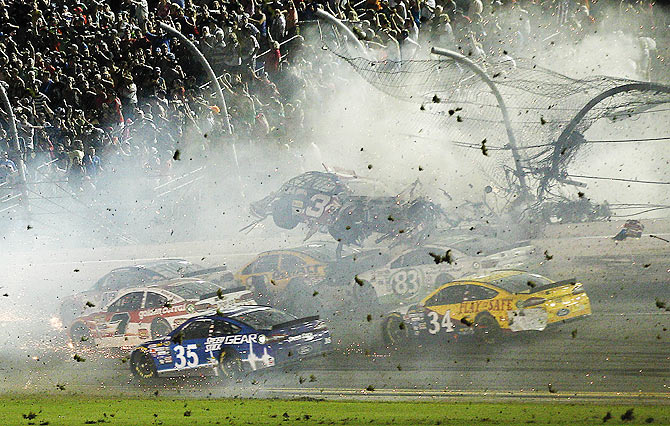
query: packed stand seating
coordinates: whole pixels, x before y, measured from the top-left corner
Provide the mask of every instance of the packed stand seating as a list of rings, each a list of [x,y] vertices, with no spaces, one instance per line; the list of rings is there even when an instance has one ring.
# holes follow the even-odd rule
[[[222,118],[226,111],[219,111],[205,72],[184,43],[158,26],[159,22],[167,23],[185,35],[208,59],[222,86],[235,136],[247,140],[286,143],[308,138],[304,123],[319,112],[304,107],[336,91],[336,58],[318,54],[322,43],[301,37],[301,28],[316,20],[314,12],[318,6],[347,22],[379,59],[406,59],[426,55],[430,45],[459,50],[471,57],[506,57],[510,48],[520,52],[527,47],[537,25],[544,25],[557,30],[557,37],[578,36],[601,21],[605,2],[558,0],[526,2],[471,0],[370,0],[352,1],[246,0],[94,0],[36,1],[0,0],[0,84],[4,84],[16,117],[20,153],[11,148],[6,110],[0,110],[0,185],[17,174],[18,155],[25,159],[27,180],[38,179],[48,171],[65,176],[72,192],[81,192],[104,179],[121,178],[115,171],[136,169],[157,176],[169,174],[179,147],[199,145],[204,149],[225,132]],[[620,13],[631,13],[646,17],[650,31],[661,26],[650,2],[621,2]],[[503,25],[503,19],[515,15],[514,26]]]

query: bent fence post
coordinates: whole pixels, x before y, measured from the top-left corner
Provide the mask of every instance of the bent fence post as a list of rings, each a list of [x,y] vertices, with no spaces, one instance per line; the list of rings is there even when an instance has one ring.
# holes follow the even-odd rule
[[[530,193],[527,184],[520,155],[514,134],[506,105],[497,87],[484,70],[469,59],[458,53],[445,49],[433,47],[431,53],[451,58],[455,61],[466,66],[476,74],[489,86],[497,101],[503,117],[508,139],[515,165],[523,197],[530,199]]]
[[[215,74],[206,58],[193,43],[189,40],[181,33],[174,28],[162,22],[158,22],[161,28],[174,35],[187,45],[190,50],[196,57],[205,69],[214,87],[220,105],[224,120],[224,125],[228,134],[232,136],[232,128],[229,119],[225,99],[221,87]]]
[[[332,15],[322,9],[317,8],[315,14],[318,17],[330,23],[335,26],[342,31],[349,37],[359,50],[365,59],[369,59],[367,53],[366,49],[354,33],[343,23],[338,19]]]
[[[0,96],[5,107],[8,117],[9,127],[12,144],[12,148],[15,152],[18,164],[18,184],[21,194],[21,200],[24,207],[26,219],[27,221],[29,219],[30,211],[28,199],[25,168],[21,147],[19,143],[14,113],[4,86],[0,81]]]
[[[561,155],[570,147],[571,137],[579,124],[591,109],[604,100],[610,97],[621,93],[633,91],[670,93],[670,86],[661,84],[641,82],[639,83],[630,83],[614,87],[607,90],[594,97],[583,107],[578,111],[561,133],[556,141],[552,158],[551,168],[544,182],[540,187],[540,191],[544,191],[551,176],[557,176],[558,170],[558,165]]]

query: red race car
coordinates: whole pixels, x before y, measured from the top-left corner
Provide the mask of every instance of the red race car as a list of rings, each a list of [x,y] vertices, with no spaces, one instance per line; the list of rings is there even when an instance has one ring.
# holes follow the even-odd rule
[[[73,346],[81,348],[89,347],[130,349],[146,341],[166,335],[190,318],[199,315],[205,311],[229,309],[236,306],[256,304],[251,292],[241,287],[225,289],[211,282],[197,279],[182,278],[163,282],[152,286],[126,289],[120,292],[103,311],[80,317],[74,320],[70,329],[70,336]]]

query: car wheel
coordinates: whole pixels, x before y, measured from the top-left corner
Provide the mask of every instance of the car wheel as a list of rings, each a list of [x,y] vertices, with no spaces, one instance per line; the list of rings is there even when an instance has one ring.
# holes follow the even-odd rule
[[[153,359],[147,354],[140,350],[137,350],[132,353],[130,361],[130,366],[132,374],[142,382],[146,382],[157,378],[157,371]]]
[[[273,220],[276,226],[285,229],[293,229],[300,223],[300,219],[297,216],[293,204],[293,198],[289,197],[281,197],[273,203],[272,212]]]
[[[234,380],[242,375],[243,371],[242,361],[237,353],[231,350],[227,350],[223,349],[219,357],[219,362],[217,368],[220,376],[225,380]]]
[[[165,336],[171,332],[172,328],[166,320],[162,318],[157,318],[152,322],[151,327],[151,335],[152,339],[154,339]]]
[[[454,279],[450,274],[444,273],[440,273],[442,274],[439,274],[435,281],[435,286],[440,286],[449,282],[453,281]]]
[[[476,317],[474,326],[475,330],[475,336],[481,341],[488,344],[494,343],[500,339],[501,331],[499,324],[491,314],[487,312],[484,312]]]
[[[386,345],[400,345],[409,339],[409,331],[405,323],[401,314],[397,313],[392,313],[384,319],[382,326],[382,336]]]
[[[90,330],[84,323],[80,322],[76,322],[72,324],[70,331],[70,336],[72,343],[74,347],[80,349],[84,349],[93,347],[94,343],[91,334]]]

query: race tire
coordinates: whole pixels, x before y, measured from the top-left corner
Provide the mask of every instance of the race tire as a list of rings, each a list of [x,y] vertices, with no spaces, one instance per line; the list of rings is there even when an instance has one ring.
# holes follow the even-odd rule
[[[235,380],[241,376],[244,371],[241,359],[237,353],[233,350],[223,348],[219,357],[219,362],[216,368],[217,368],[220,377],[224,380],[228,381]]]
[[[90,330],[83,322],[76,322],[71,325],[70,330],[70,335],[71,341],[74,347],[80,349],[85,349],[92,348],[94,345]]]
[[[169,334],[172,330],[172,328],[168,322],[168,321],[163,318],[155,318],[151,324],[151,335],[152,339],[156,339],[160,337],[163,337]]]
[[[438,276],[435,280],[435,287],[440,286],[449,282],[453,281],[454,279],[450,274],[444,273],[442,273],[438,275]]]
[[[146,353],[140,350],[136,350],[131,354],[130,361],[130,366],[132,375],[144,383],[149,382],[156,379],[158,375],[153,359]]]
[[[346,245],[361,245],[364,239],[368,237],[370,233],[366,225],[365,216],[365,212],[362,207],[353,205],[348,205],[341,208],[334,222],[328,228],[329,234],[337,241]]]
[[[384,342],[387,346],[394,346],[404,344],[409,338],[409,330],[403,319],[402,315],[394,312],[388,315],[384,320],[382,324],[382,335]]]
[[[284,229],[293,229],[300,223],[300,219],[298,218],[293,205],[293,197],[280,197],[273,203],[272,210],[272,215],[275,225]]]
[[[489,344],[495,343],[500,339],[502,331],[498,323],[490,313],[486,312],[480,314],[476,317],[474,325],[475,333],[475,337],[482,342]]]

